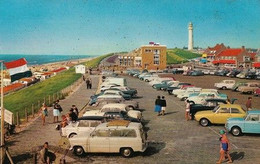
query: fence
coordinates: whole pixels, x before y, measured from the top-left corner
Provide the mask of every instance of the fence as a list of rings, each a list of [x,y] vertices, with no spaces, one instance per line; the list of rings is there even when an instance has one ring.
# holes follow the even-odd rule
[[[13,114],[13,123],[18,126],[23,122],[28,122],[30,118],[31,119],[36,117],[41,113],[40,109],[42,105],[42,103],[45,103],[48,107],[52,106],[54,101],[58,100],[63,99],[76,89],[83,81],[82,77],[81,79],[80,77],[78,80],[71,85],[67,87],[56,93],[54,93],[51,95],[46,95],[44,98],[44,99],[39,100],[30,106],[24,109],[24,112],[17,112]]]

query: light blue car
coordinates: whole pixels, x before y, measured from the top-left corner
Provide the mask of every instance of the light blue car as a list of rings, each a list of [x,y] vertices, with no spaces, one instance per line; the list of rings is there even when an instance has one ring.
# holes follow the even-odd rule
[[[257,111],[248,111],[248,113],[246,117],[244,118],[230,118],[228,119],[226,125],[225,123],[225,127],[227,131],[232,133],[235,136],[239,136],[243,134],[244,133],[251,133],[260,134],[260,112],[259,110]]]

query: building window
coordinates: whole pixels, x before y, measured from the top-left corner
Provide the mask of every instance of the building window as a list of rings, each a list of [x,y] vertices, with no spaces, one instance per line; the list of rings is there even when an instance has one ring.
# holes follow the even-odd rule
[[[158,54],[154,54],[154,64],[159,65],[160,63],[160,55]]]
[[[153,51],[150,49],[145,49],[145,53],[149,53]]]

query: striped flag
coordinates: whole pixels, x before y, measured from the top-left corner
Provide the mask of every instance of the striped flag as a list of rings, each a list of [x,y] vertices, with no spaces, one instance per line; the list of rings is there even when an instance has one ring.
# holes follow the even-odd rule
[[[32,73],[27,66],[27,60],[26,62],[25,58],[20,58],[22,59],[14,60],[16,61],[6,62],[4,63],[6,68],[9,70],[9,73],[11,77],[11,82],[18,80],[24,77],[31,77],[32,75]]]

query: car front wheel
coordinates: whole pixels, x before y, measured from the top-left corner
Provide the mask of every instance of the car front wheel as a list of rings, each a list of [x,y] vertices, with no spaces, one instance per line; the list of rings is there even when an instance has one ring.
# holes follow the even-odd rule
[[[81,146],[77,146],[75,147],[74,148],[74,153],[78,156],[80,156],[84,154],[85,153],[83,148]]]
[[[120,152],[122,156],[127,158],[132,156],[133,154],[133,150],[130,148],[121,148]]]
[[[242,133],[240,128],[238,127],[233,127],[231,130],[232,135],[235,136],[240,136]]]
[[[209,120],[205,118],[202,118],[200,121],[200,125],[204,127],[208,126],[209,124]]]

